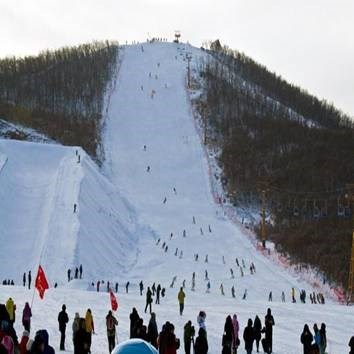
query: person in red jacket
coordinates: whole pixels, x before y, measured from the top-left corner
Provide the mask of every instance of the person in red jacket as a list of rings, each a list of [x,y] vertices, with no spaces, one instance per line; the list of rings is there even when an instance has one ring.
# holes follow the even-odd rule
[[[26,330],[25,330],[21,339],[19,346],[20,354],[27,354],[27,344],[29,340],[29,332]]]
[[[179,349],[180,345],[180,340],[175,336],[174,331],[174,326],[170,322],[166,322],[166,323],[163,327],[163,329],[158,338],[158,342],[159,352],[161,354],[177,354],[177,350]]]

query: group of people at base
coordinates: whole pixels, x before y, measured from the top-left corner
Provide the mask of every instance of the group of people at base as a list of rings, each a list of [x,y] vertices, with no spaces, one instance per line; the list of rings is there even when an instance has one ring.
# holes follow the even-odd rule
[[[316,323],[313,325],[314,335],[311,332],[307,324],[304,325],[304,328],[300,338],[301,342],[303,345],[303,354],[324,354],[327,346],[326,326],[323,322],[319,330]]]
[[[252,354],[254,342],[256,343],[256,349],[259,353],[259,344],[262,343],[263,351],[268,354],[272,353],[273,348],[273,327],[275,324],[274,319],[271,313],[271,309],[268,308],[263,327],[262,326],[260,318],[256,316],[254,322],[249,317],[246,328],[244,328],[243,335],[244,347],[247,354]],[[236,354],[241,342],[239,336],[239,332],[240,326],[235,313],[232,319],[230,315],[225,320],[224,331],[222,339],[222,354]],[[262,334],[266,334],[262,340]]]

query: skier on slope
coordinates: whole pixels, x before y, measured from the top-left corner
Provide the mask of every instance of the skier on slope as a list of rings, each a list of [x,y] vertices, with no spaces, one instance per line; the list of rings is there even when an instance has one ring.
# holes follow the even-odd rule
[[[143,290],[144,288],[142,280],[141,280],[139,284],[140,294],[141,297],[143,294]]]

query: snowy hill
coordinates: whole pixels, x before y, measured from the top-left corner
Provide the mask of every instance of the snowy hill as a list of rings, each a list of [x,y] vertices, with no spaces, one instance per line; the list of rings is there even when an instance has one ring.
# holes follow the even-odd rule
[[[0,240],[1,278],[13,278],[19,283],[22,273],[30,269],[35,270],[40,259],[51,284],[58,282],[58,289],[49,289],[44,301],[34,300],[34,329],[47,326],[55,348],[59,342],[56,317],[62,303],[67,303],[70,320],[78,310],[82,316],[87,307],[91,307],[96,321],[97,335],[93,337],[93,353],[106,353],[105,315],[109,308],[108,294],[83,291],[89,288],[90,283],[101,279],[119,282],[118,339],[127,340],[129,329],[128,314],[132,307],[136,307],[146,323],[149,317],[143,314],[146,299],[138,295],[137,284],[142,278],[145,285],[161,283],[168,293],[159,306],[153,306],[160,330],[164,321],[169,320],[175,324],[177,337],[183,338],[183,324],[190,319],[194,324],[200,309],[206,310],[210,354],[220,353],[224,321],[228,314],[237,313],[242,330],[249,318],[258,314],[262,320],[268,306],[268,294],[272,290],[274,303],[270,303],[275,316],[274,341],[274,354],[294,354],[302,351],[299,339],[304,323],[327,322],[329,343],[328,352],[332,354],[344,354],[353,326],[353,308],[341,306],[330,300],[326,305],[294,304],[289,301],[291,288],[295,287],[297,299],[299,290],[318,291],[270,261],[257,251],[246,232],[225,217],[221,208],[215,204],[210,189],[209,166],[196,128],[186,86],[186,52],[192,55],[192,67],[204,52],[185,44],[145,43],[141,45],[123,47],[115,90],[109,95],[104,134],[105,162],[101,171],[80,148],[0,140]],[[20,309],[33,293],[22,288],[1,286],[0,291],[0,303],[12,296]],[[66,283],[66,269],[80,264],[84,265],[84,280]],[[186,310],[181,318],[178,313],[177,290],[186,280]],[[206,293],[205,271],[207,269],[211,284],[210,294]],[[122,289],[128,279],[132,284],[131,292],[126,295]],[[191,290],[192,272],[196,274],[195,292]],[[249,268],[253,261],[257,273],[251,274]],[[231,297],[231,286],[236,289],[236,299]],[[286,294],[286,303],[281,302],[281,291]],[[174,287],[170,288],[171,280],[177,276]],[[246,300],[241,300],[246,288],[248,293]],[[220,284],[223,284],[225,295],[221,295]],[[76,149],[82,160],[77,162]],[[167,251],[162,249],[162,243],[169,247]],[[239,353],[244,353],[242,341]],[[68,343],[68,350],[72,352],[72,344]],[[77,203],[77,213],[72,211]],[[230,268],[235,273],[232,279]]]
[[[2,206],[0,210],[0,223],[2,227],[0,238],[1,247],[0,252],[1,259],[16,259],[15,266],[13,262],[4,262],[0,271],[0,277],[14,279],[18,284],[22,278],[22,273],[37,268],[39,261],[45,268],[52,285],[56,282],[61,285],[66,279],[66,269],[84,263],[87,276],[94,278],[100,276],[121,276],[124,270],[136,262],[138,242],[134,213],[129,205],[109,182],[99,172],[97,167],[82,149],[56,145],[40,144],[7,140],[0,140],[1,163],[0,182],[0,198]],[[77,163],[76,149],[81,157],[81,162]],[[77,213],[73,212],[74,204],[77,204]]]

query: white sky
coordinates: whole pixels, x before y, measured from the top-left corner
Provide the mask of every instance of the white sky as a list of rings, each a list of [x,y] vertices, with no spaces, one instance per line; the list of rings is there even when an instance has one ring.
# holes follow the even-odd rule
[[[224,43],[247,54],[288,80],[299,85],[320,97],[334,103],[337,107],[354,116],[354,0],[184,0],[0,0],[0,56],[34,54],[41,50],[90,41],[94,39],[116,39],[121,42],[146,39],[149,32],[150,36],[173,38],[174,29],[181,30],[183,40],[199,47],[204,40],[219,38]]]

